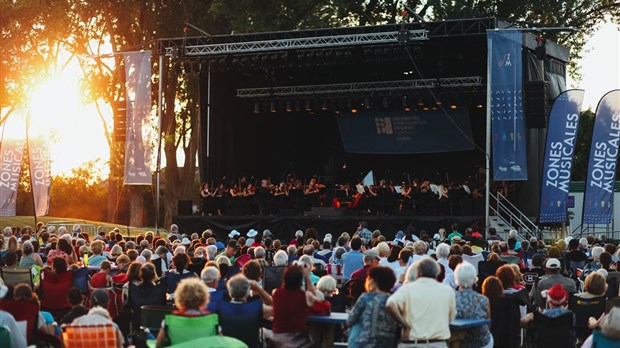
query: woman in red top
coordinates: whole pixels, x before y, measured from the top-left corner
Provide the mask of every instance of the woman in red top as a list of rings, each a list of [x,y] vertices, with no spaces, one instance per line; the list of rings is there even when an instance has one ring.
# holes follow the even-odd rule
[[[308,334],[307,322],[308,310],[314,303],[317,299],[315,290],[309,275],[310,271],[309,267],[305,267],[294,265],[287,268],[284,273],[283,278],[282,287],[274,290],[273,297],[273,337],[272,339],[277,347],[303,348],[312,346]],[[305,278],[306,290],[302,290],[302,282]]]

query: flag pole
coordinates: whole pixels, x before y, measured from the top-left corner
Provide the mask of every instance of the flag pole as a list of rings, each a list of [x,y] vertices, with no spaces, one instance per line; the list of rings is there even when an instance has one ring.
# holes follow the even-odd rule
[[[31,193],[33,206],[34,224],[36,230],[37,220],[37,216],[36,203],[34,194],[33,175],[31,166],[30,149],[29,126],[30,128],[30,111],[28,111],[26,119],[26,147],[28,151],[28,160],[29,158],[28,164]]]

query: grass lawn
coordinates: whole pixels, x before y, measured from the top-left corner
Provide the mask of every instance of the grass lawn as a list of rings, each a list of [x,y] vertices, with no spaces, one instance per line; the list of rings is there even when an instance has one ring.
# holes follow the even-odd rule
[[[60,225],[66,226],[68,231],[71,231],[72,226],[77,223],[85,225],[83,229],[84,232],[88,232],[92,237],[98,229],[107,232],[111,231],[114,227],[118,227],[123,235],[128,236],[134,236],[149,230],[153,230],[155,229],[143,228],[132,228],[128,230],[126,226],[113,224],[105,222],[70,218],[50,217],[47,216],[43,217],[38,217],[37,220],[46,224],[46,225],[51,223],[57,227]],[[21,227],[26,226],[30,226],[34,228],[35,224],[34,216],[16,216],[14,217],[0,217],[0,230],[7,226],[17,226]],[[160,234],[165,237],[167,233]],[[53,223],[55,222],[62,222],[59,224]]]

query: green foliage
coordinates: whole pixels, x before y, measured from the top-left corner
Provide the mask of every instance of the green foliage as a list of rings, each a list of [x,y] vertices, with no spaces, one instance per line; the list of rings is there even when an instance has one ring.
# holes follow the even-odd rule
[[[587,169],[589,158],[591,141],[595,115],[592,110],[589,109],[582,112],[580,116],[579,127],[575,148],[575,152],[573,161],[572,178],[573,181],[585,181],[587,176]]]

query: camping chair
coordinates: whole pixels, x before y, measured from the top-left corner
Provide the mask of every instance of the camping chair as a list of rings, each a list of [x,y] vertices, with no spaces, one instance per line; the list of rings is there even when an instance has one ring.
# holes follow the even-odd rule
[[[62,325],[62,337],[65,348],[90,348],[94,347],[103,348],[117,348],[117,333],[115,327],[111,324],[104,324],[102,325]]]
[[[69,271],[60,274],[56,274],[46,271],[42,274],[41,285],[43,296],[41,307],[45,310],[51,312],[55,319],[59,319],[70,310],[71,306],[68,301],[67,294],[69,290],[73,285],[73,273]]]
[[[89,271],[87,267],[83,267],[77,269],[73,271],[73,286],[76,287],[81,290],[84,295],[88,294],[89,290],[89,288],[88,283],[90,278],[89,273]]]
[[[31,268],[18,268],[14,269],[0,268],[0,277],[3,279],[6,286],[11,286],[15,287],[16,285],[23,284],[28,284],[32,289],[33,287]]]
[[[166,282],[167,286],[167,293],[169,294],[173,294],[181,280],[188,278],[196,277],[196,274],[191,272],[183,274],[172,273],[168,271],[165,275]]]
[[[147,330],[155,336],[156,336],[159,331],[161,327],[161,324],[164,319],[166,315],[172,313],[175,309],[175,307],[168,306],[146,305],[141,307],[141,330]]]
[[[37,326],[39,315],[39,306],[33,302],[25,301],[18,301],[3,299],[0,303],[0,309],[12,314],[16,322],[25,322],[26,326],[26,337],[28,344],[33,345],[36,341],[35,337],[38,325]]]
[[[249,348],[246,344],[239,340],[232,337],[222,336],[217,335],[213,336],[199,338],[186,342],[170,346],[170,348],[194,348],[198,347],[221,348]]]
[[[540,312],[536,311],[534,313],[535,341],[537,347],[546,347],[571,348],[575,346],[573,327],[573,313],[567,313],[554,318],[548,317]]]
[[[520,346],[520,311],[519,306],[515,298],[510,297],[506,297],[492,301],[491,306],[491,317],[492,319],[491,330],[494,340],[495,347],[516,348]]]
[[[583,299],[576,296],[572,296],[569,300],[569,309],[575,313],[575,330],[578,338],[582,343],[590,335],[591,331],[588,327],[588,321],[590,317],[599,318],[606,308],[606,300],[604,296],[588,299]]]
[[[187,317],[170,314],[165,315],[166,330],[166,334],[172,345],[190,341],[199,337],[205,337],[217,335],[218,315],[216,314],[194,317]]]
[[[267,293],[271,294],[274,289],[281,287],[284,270],[287,268],[283,266],[271,266],[264,268],[262,277],[263,279],[263,287]]]
[[[487,277],[495,275],[498,268],[507,262],[498,262],[480,261],[478,264],[478,288],[482,288],[482,284]]]
[[[619,297],[620,276],[620,272],[615,271],[617,272],[609,272],[608,276],[607,277],[607,286],[608,284],[607,292],[606,294],[608,299]]]
[[[592,336],[593,334],[592,344],[592,348],[619,348],[620,346],[620,340],[615,340],[604,335],[603,334],[600,330],[594,330]]]
[[[132,318],[132,329],[135,330],[141,326],[141,306],[151,305],[164,306],[166,303],[166,289],[164,283],[160,283],[151,287],[145,287],[137,286],[133,284],[129,284],[129,290],[128,303],[133,313]]]
[[[620,297],[615,297],[617,298],[609,299],[608,299],[606,303],[606,307],[605,312],[608,313],[614,307],[620,307]]]

